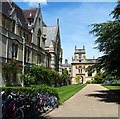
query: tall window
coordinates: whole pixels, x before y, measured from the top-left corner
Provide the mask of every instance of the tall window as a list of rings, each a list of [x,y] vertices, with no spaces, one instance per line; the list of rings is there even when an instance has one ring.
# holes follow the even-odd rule
[[[11,27],[11,31],[14,32],[15,30],[15,22],[13,22]]]
[[[38,41],[37,44],[40,48],[40,37],[38,37]]]
[[[18,45],[17,45],[14,43],[13,42],[12,49],[12,58],[17,58]]]
[[[28,48],[28,55],[27,60],[29,63],[30,59],[30,50]]]
[[[39,53],[38,55],[37,64],[40,64],[41,62],[41,58]]]
[[[23,37],[26,38],[26,35],[24,31],[23,33]]]
[[[41,35],[41,30],[39,28],[38,32],[37,36],[38,34],[38,38],[37,41],[38,39],[37,44],[40,48],[41,43],[40,45]]]
[[[82,73],[82,69],[78,69],[78,72],[81,73]]]
[[[82,58],[80,53],[79,56],[79,60],[83,59]]]

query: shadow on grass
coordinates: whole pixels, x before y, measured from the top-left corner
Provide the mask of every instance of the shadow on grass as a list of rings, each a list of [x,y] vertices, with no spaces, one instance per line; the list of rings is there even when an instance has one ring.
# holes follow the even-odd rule
[[[97,90],[95,91],[96,93],[86,95],[86,96],[100,98],[97,100],[102,101],[109,103],[115,103],[120,104],[120,90],[111,90],[113,91],[109,90]]]

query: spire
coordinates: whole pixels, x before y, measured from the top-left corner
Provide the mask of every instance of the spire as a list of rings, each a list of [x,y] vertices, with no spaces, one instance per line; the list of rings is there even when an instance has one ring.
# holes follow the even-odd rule
[[[73,60],[73,55],[72,57],[72,62]]]
[[[59,25],[59,19],[57,19],[57,25]]]
[[[85,46],[83,44],[83,49],[85,49]]]
[[[77,48],[75,45],[75,50]]]
[[[40,2],[38,5],[38,8],[40,8]]]

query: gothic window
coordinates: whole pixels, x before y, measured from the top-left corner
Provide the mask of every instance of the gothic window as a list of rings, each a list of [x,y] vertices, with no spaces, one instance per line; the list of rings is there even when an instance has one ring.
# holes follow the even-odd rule
[[[41,38],[40,40],[41,34],[40,28],[38,31],[38,35],[37,44],[40,48],[40,42]]]
[[[11,27],[11,31],[14,32],[15,30],[15,22],[13,22]]]
[[[40,37],[38,37],[38,42],[37,44],[40,48]]]
[[[41,57],[39,53],[38,55],[37,64],[41,64]]]
[[[28,48],[28,58],[27,60],[29,63],[30,59],[30,50]]]
[[[14,43],[13,42],[12,49],[12,58],[17,58],[17,55],[18,45],[17,45]]]
[[[23,35],[24,39],[26,35],[24,31]]]

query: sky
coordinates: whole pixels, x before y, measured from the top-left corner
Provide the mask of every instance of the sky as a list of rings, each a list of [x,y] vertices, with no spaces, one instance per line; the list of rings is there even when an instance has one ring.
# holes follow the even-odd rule
[[[90,24],[107,22],[108,21],[112,20],[112,16],[109,15],[116,5],[116,2],[47,2],[43,0],[45,2],[41,4],[41,9],[43,20],[48,26],[52,26],[56,25],[58,17],[60,20],[59,27],[60,25],[60,30],[61,44],[63,51],[63,64],[65,59],[68,59],[69,63],[71,63],[72,57],[74,53],[75,47],[75,46],[78,48],[82,48],[84,44],[86,51],[86,57],[89,58],[93,58],[93,56],[96,58],[100,57],[102,54],[96,49],[95,48],[94,50],[96,37],[93,36],[93,34],[89,34],[89,33],[92,29],[93,28],[89,26]],[[15,3],[23,9],[27,9],[31,8],[38,7],[38,3],[34,2],[17,2]],[[14,1],[16,0],[12,0]]]

